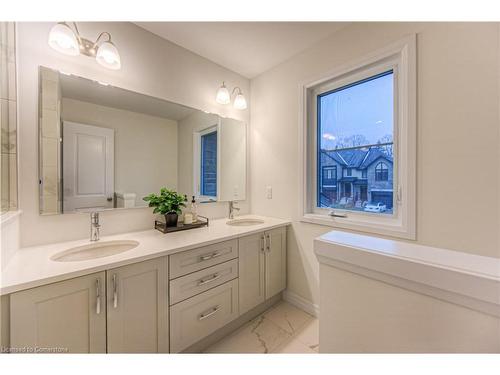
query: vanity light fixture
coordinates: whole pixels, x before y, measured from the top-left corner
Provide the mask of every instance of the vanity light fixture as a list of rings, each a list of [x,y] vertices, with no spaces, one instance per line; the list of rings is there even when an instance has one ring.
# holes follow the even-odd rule
[[[224,81],[222,85],[217,91],[216,98],[216,102],[220,103],[225,105],[231,103],[231,97],[236,91],[236,95],[232,106],[236,109],[243,110],[247,108],[247,103],[242,91],[238,86],[234,88],[231,95],[225,84]]]
[[[96,59],[99,64],[105,67],[113,70],[117,70],[121,68],[121,63],[120,56],[116,47],[111,39],[111,35],[107,32],[102,32],[94,42],[81,36],[75,22],[73,22],[74,31],[67,22],[60,22],[53,26],[49,33],[48,44],[55,50],[64,54],[72,56],[85,55]],[[108,38],[102,42],[101,38]]]

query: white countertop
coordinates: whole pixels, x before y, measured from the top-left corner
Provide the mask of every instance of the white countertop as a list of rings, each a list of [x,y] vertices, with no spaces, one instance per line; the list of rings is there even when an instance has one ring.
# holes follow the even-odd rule
[[[457,251],[421,245],[414,243],[392,240],[340,231],[331,231],[317,238],[316,241],[328,244],[333,244],[373,253],[383,256],[398,258],[409,262],[418,263],[429,265],[436,267],[479,276],[493,280],[500,281],[500,258],[494,258]],[[315,248],[316,254],[325,257],[339,260],[339,252],[333,251],[326,246],[322,246],[318,244]]]
[[[171,254],[255,233],[290,224],[289,220],[251,215],[242,215],[237,218],[256,218],[264,220],[264,223],[250,226],[230,226],[226,224],[227,219],[210,220],[210,225],[206,227],[165,234],[153,229],[145,231],[108,236],[102,236],[100,241],[121,240],[134,240],[140,242],[136,248],[116,255],[89,260],[70,262],[59,262],[49,259],[55,254],[61,251],[90,243],[88,239],[24,248],[17,251],[5,266],[1,273],[0,288],[0,295],[3,295],[30,288],[97,272],[157,257]]]

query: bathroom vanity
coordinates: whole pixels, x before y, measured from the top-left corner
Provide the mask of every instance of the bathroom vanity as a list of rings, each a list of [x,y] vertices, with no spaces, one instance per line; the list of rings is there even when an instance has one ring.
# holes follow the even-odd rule
[[[87,78],[39,66],[39,153],[39,211],[41,216],[65,215],[92,212],[92,239],[23,248],[11,253],[3,264],[0,287],[2,335],[0,345],[13,351],[120,353],[198,351],[253,317],[280,299],[286,282],[286,221],[272,218],[246,217],[232,218],[238,209],[233,203],[246,200],[246,123]],[[138,209],[151,212],[143,198],[164,187],[194,198],[208,210],[229,201],[230,212],[229,219],[210,220],[210,226],[186,231],[166,234],[151,230],[99,238],[98,211]],[[152,226],[155,215],[148,215]]]
[[[259,313],[278,299],[286,286],[286,226],[290,223],[284,220],[252,216],[254,220],[246,221],[242,218],[229,222],[225,219],[213,220],[209,227],[164,235],[155,230],[104,237],[97,244],[130,244],[135,242],[136,246],[109,256],[80,260],[76,257],[60,257],[69,252],[87,251],[88,240],[20,249],[3,271],[1,293],[10,306],[8,319],[10,328],[10,347],[82,353],[169,352],[198,351],[220,337],[221,332],[233,330]]]

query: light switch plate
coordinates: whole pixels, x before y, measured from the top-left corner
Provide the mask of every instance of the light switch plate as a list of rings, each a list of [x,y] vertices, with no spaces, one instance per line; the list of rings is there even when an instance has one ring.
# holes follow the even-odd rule
[[[272,186],[266,186],[266,198],[268,199],[272,199]]]

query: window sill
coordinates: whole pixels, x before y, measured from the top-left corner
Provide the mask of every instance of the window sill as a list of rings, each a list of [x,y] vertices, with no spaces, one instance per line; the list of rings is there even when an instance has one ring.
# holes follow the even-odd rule
[[[384,218],[380,217],[375,217],[368,215],[362,218],[361,215],[356,215],[356,218],[349,217],[347,218],[331,217],[323,214],[305,213],[299,221],[337,228],[353,230],[372,234],[376,234],[411,240],[415,240],[416,236],[415,231],[411,229],[411,226],[405,225],[402,223],[401,219],[393,217],[388,217]]]

